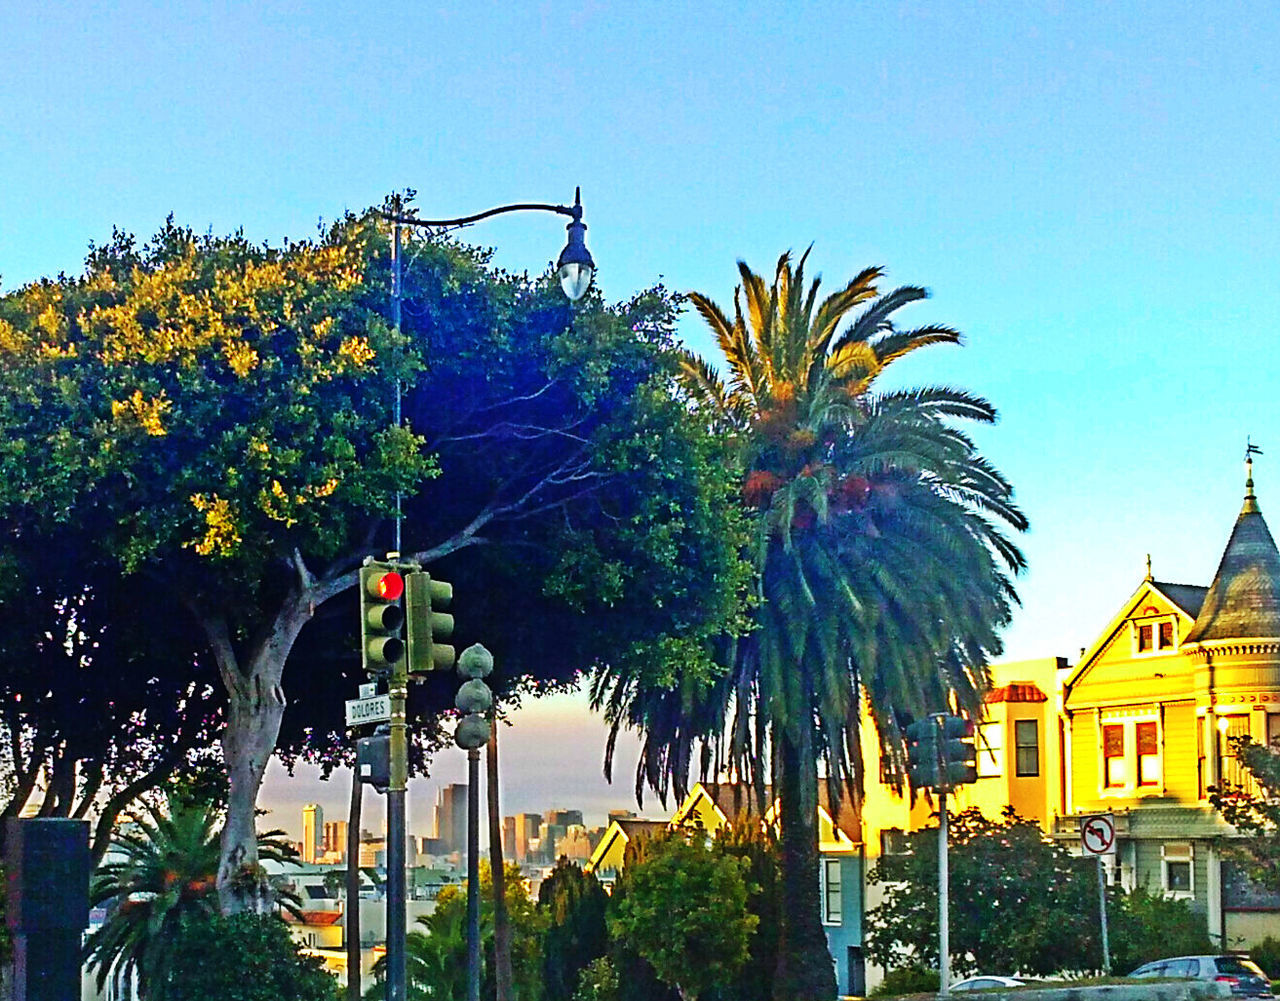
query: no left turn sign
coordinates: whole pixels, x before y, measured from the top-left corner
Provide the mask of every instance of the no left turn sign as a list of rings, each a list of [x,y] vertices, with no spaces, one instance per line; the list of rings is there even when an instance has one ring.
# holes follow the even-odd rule
[[[1097,856],[1114,855],[1116,851],[1115,840],[1115,824],[1112,814],[1087,815],[1081,818],[1080,827],[1081,844],[1084,854]]]

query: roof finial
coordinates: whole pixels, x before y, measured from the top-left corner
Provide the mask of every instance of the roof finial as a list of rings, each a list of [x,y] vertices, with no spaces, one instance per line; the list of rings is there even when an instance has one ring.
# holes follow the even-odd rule
[[[1254,485],[1252,475],[1252,456],[1263,454],[1262,449],[1251,444],[1251,436],[1247,436],[1245,461],[1246,465],[1246,488],[1244,504],[1242,513],[1257,513],[1259,509],[1254,491]]]
[[[1145,579],[1149,581],[1153,580],[1152,565],[1152,560],[1149,552],[1146,556],[1146,574]]]

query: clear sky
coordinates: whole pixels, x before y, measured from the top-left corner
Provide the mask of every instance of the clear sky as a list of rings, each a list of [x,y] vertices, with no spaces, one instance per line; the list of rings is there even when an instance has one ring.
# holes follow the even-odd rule
[[[934,349],[901,364],[903,381],[957,383],[994,401],[1003,421],[979,436],[988,455],[1012,479],[1033,526],[1023,543],[1032,568],[1020,583],[1024,604],[1006,637],[1010,657],[1076,656],[1140,581],[1148,552],[1158,579],[1208,584],[1240,502],[1245,435],[1267,451],[1254,468],[1264,511],[1280,510],[1280,355],[1274,349],[1280,305],[1277,164],[1280,160],[1280,9],[1274,3],[661,3],[325,3],[57,2],[7,6],[0,38],[0,270],[5,288],[81,265],[88,241],[106,241],[114,227],[149,235],[171,211],[182,224],[273,240],[312,234],[318,221],[377,202],[392,189],[415,188],[425,217],[462,215],[510,201],[568,201],[579,184],[604,293],[619,299],[658,280],[730,301],[739,257],[768,272],[780,251],[814,245],[811,261],[832,286],[869,263],[886,265],[891,282],[925,284],[935,296],[901,318],[950,323],[966,333],[966,347]],[[547,711],[567,749],[515,808],[561,805],[594,782],[604,738],[572,712]],[[499,218],[467,233],[512,270],[541,270],[564,242],[553,215]],[[681,329],[698,350],[709,345],[694,316]],[[627,768],[611,796],[629,801]]]

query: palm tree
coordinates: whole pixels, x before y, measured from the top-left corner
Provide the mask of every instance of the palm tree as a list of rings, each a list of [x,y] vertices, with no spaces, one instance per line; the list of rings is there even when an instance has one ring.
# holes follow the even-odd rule
[[[218,912],[216,880],[220,856],[222,810],[212,803],[168,798],[165,809],[146,808],[146,814],[114,834],[106,862],[97,869],[90,885],[90,906],[108,905],[109,912],[104,924],[89,936],[84,946],[87,966],[96,967],[99,992],[110,976],[137,976],[140,997],[147,997],[152,980],[174,962],[168,951],[184,916],[210,916]],[[281,862],[294,853],[281,830],[259,834],[259,858]],[[245,876],[260,881],[285,907],[296,911],[297,897],[288,886],[258,870]]]
[[[955,421],[994,422],[996,412],[986,401],[953,388],[873,391],[877,379],[892,362],[924,346],[959,342],[960,334],[945,325],[899,330],[891,314],[928,293],[909,286],[879,295],[880,268],[869,268],[819,304],[819,280],[804,284],[806,253],[794,268],[789,254],[780,257],[771,286],[741,262],[732,321],[710,298],[693,292],[689,298],[713,330],[725,363],[725,380],[708,361],[686,354],[681,373],[691,398],[732,442],[743,474],[743,502],[754,512],[756,592],[750,630],[725,640],[726,674],[710,687],[677,681],[673,688],[642,677],[597,676],[593,695],[614,728],[638,727],[645,735],[636,783],[682,795],[698,748],[703,772],[725,770],[750,780],[760,796],[771,779],[780,799],[783,899],[775,998],[796,1001],[834,997],[835,985],[819,917],[816,817],[819,762],[823,762],[832,801],[862,797],[861,715],[869,709],[889,775],[900,784],[905,770],[902,728],[907,721],[949,707],[977,718],[988,679],[986,664],[1000,649],[999,632],[1016,600],[1011,579],[1025,561],[1003,530],[1027,527],[1007,481],[983,458]]]

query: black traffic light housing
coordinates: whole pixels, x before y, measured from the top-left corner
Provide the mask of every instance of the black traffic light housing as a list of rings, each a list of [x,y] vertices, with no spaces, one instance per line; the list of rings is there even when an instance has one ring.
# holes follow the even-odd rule
[[[906,730],[909,773],[911,785],[918,789],[948,790],[977,780],[973,722],[952,714],[935,714],[908,725]]]

